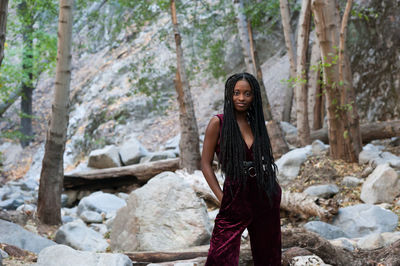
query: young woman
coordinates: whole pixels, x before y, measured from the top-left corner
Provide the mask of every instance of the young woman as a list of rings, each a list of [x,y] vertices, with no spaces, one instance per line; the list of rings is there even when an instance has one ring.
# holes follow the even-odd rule
[[[221,203],[220,210],[216,218],[206,265],[229,266],[238,265],[241,236],[243,231],[247,228],[249,233],[254,266],[274,266],[281,265],[281,245],[280,210],[281,190],[276,178],[276,171],[269,138],[266,128],[263,114],[260,87],[255,77],[247,73],[239,73],[228,78],[225,85],[224,114],[213,116],[206,130],[202,155],[202,171],[211,189]],[[218,157],[220,167],[225,176],[223,190],[221,190],[212,167],[215,152]]]

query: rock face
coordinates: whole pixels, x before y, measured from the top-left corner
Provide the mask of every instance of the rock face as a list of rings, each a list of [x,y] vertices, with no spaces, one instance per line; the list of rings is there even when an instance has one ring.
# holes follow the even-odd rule
[[[108,193],[103,193],[102,191],[98,191],[87,196],[81,199],[79,203],[77,212],[79,216],[85,211],[93,211],[99,213],[99,214],[104,213],[108,216],[112,216],[115,215],[116,211],[122,207],[126,206],[126,201],[112,194]]]
[[[148,152],[142,144],[137,140],[133,138],[131,138],[123,143],[120,147],[120,153],[121,159],[124,165],[130,165],[134,164],[139,163],[140,159],[145,156],[148,155]]]
[[[192,188],[182,178],[171,172],[163,172],[150,180],[147,184],[131,193],[126,206],[118,211],[111,230],[111,248],[114,250],[131,251],[142,250],[168,250],[182,248],[204,244],[209,240],[211,232],[211,226],[204,201],[198,197]]]
[[[97,253],[90,252],[86,251],[77,251],[67,246],[63,245],[56,245],[51,247],[50,247],[43,250],[39,253],[37,262],[34,266],[68,266],[73,265],[96,266],[131,266],[132,262],[129,257],[123,254]]]
[[[0,243],[4,243],[16,246],[22,249],[30,251],[34,253],[39,253],[43,249],[50,246],[56,245],[56,243],[46,238],[37,235],[33,233],[26,230],[20,226],[7,221],[1,220],[0,218]]]
[[[382,164],[377,167],[368,177],[364,183],[362,187],[360,198],[366,203],[373,204],[385,202],[392,202],[400,192],[400,175],[392,168],[387,164]]]
[[[323,185],[314,185],[307,188],[304,192],[305,193],[312,196],[320,197],[325,198],[329,198],[333,196],[339,192],[339,188],[334,184],[325,184]]]
[[[338,215],[334,219],[332,224],[340,228],[350,237],[362,237],[369,234],[374,233],[391,232],[396,228],[398,221],[398,216],[394,213],[388,210],[386,210],[380,207],[368,204],[360,204],[352,206],[339,209]]]
[[[301,164],[305,162],[307,158],[311,153],[311,146],[306,146],[306,147],[293,150],[283,155],[280,159],[275,162],[278,167],[278,177],[279,181],[283,184],[287,183],[297,177],[300,169]]]
[[[108,246],[109,246],[106,240],[102,236],[101,234],[97,232],[92,229],[87,227],[85,223],[78,219],[72,222],[67,223],[60,227],[58,231],[56,232],[55,241],[60,244],[64,244],[79,250],[88,251],[98,251],[105,252]]]
[[[342,237],[347,237],[346,233],[344,233],[342,229],[336,226],[320,221],[312,221],[307,223],[303,226],[309,231],[314,232],[318,234],[324,238],[330,240],[330,239],[334,239]]]
[[[89,155],[88,165],[89,167],[100,168],[100,169],[105,168],[117,167],[121,166],[119,155],[117,147],[113,146],[112,144],[101,149],[96,150],[92,151]]]

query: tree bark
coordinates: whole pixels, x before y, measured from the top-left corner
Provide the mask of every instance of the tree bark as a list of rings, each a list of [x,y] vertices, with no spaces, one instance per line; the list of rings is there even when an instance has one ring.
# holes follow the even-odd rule
[[[364,124],[360,126],[361,137],[363,143],[367,143],[373,140],[380,139],[385,139],[393,137],[400,136],[400,120],[395,120],[393,121],[379,122]],[[318,139],[325,143],[329,143],[328,133],[328,129],[324,128],[311,132],[311,141]],[[291,143],[296,143],[296,137],[292,137],[286,136],[286,139]]]
[[[8,0],[4,0],[0,1],[0,66],[1,66],[3,58],[4,58],[4,46],[6,38],[6,26],[7,22],[8,6]]]
[[[309,39],[309,32],[311,15],[310,4],[310,0],[303,0],[300,15],[299,22],[299,26],[300,30],[298,35],[297,48],[297,55],[296,80],[295,84],[296,96],[297,125],[299,141],[299,143],[303,146],[310,144],[310,129],[308,119],[307,92],[307,71],[306,67],[307,59],[307,54]]]
[[[327,93],[326,92],[327,99],[329,139],[330,147],[330,155],[335,159],[341,159],[351,162],[357,162],[360,145],[354,141],[360,139],[359,135],[352,135],[357,134],[357,130],[352,130],[352,127],[357,125],[358,121],[357,116],[354,115],[355,110],[351,108],[356,102],[348,102],[347,95],[353,95],[352,88],[344,86],[345,81],[340,79],[339,70],[339,65],[343,63],[338,60],[338,53],[335,47],[339,47],[339,31],[338,27],[339,17],[336,1],[320,0],[312,0],[312,7],[314,15],[316,30],[320,45],[324,74],[324,83]],[[351,80],[349,74],[346,75]]]
[[[251,74],[256,75],[256,70],[254,67],[253,57],[251,55],[250,40],[248,32],[248,26],[246,17],[244,13],[243,14],[244,9],[244,5],[242,0],[233,0],[233,3],[236,15],[237,18],[236,18],[238,30],[240,41],[242,47],[244,59],[246,67],[246,71]]]
[[[41,222],[45,224],[53,225],[61,223],[61,195],[63,184],[63,156],[65,148],[66,136],[68,125],[68,119],[69,95],[71,76],[71,50],[72,28],[73,21],[72,10],[74,4],[74,0],[59,0],[59,7],[58,40],[58,47],[54,98],[52,106],[52,114],[49,129],[47,133],[44,158],[43,158],[40,182],[38,204],[38,215]]]
[[[288,145],[282,132],[282,130],[278,121],[274,120],[270,120],[267,124],[267,128],[268,134],[271,140],[271,144],[273,152],[274,158],[276,160],[280,158],[281,156],[289,151]]]
[[[280,8],[283,28],[285,40],[286,48],[287,48],[290,65],[290,79],[294,79],[296,76],[296,56],[294,36],[290,23],[290,14],[289,5],[287,0],[280,0]],[[293,99],[293,88],[290,83],[286,89],[284,104],[284,107],[282,115],[282,121],[290,122],[290,116],[292,107]]]
[[[180,164],[181,168],[186,168],[191,173],[195,170],[200,168],[200,161],[201,159],[199,151],[199,137],[197,123],[194,110],[193,103],[188,80],[187,79],[185,71],[183,52],[181,45],[181,40],[176,13],[175,0],[171,0],[170,3],[172,20],[176,45],[177,63],[177,69],[175,86],[178,96],[180,115],[179,119],[180,121],[181,137],[179,146],[180,148]]]

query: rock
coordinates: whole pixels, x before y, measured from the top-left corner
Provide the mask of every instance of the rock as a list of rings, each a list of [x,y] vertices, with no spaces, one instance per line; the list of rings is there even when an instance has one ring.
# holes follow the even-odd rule
[[[65,203],[65,207],[71,207],[76,203],[77,199],[78,191],[74,190],[68,190],[63,192],[63,196],[65,194],[67,197],[67,202]]]
[[[310,255],[312,256],[297,256],[292,258],[290,262],[290,265],[293,266],[313,266],[317,265],[324,266],[328,266],[328,264],[325,264],[322,259],[315,255]]]
[[[376,146],[372,144],[367,144],[360,153],[359,156],[359,162],[360,164],[364,164],[369,163],[372,167],[376,167],[381,164],[385,164],[387,163],[391,166],[397,169],[400,169],[400,157],[397,156],[389,152],[384,152],[382,151],[384,147],[382,146]]]
[[[167,150],[171,150],[172,151],[177,155],[179,155],[179,150],[180,134],[179,134],[174,137],[166,141],[164,148]]]
[[[37,235],[24,229],[24,228],[16,224],[6,221],[0,219],[0,243],[3,243],[16,246],[17,247],[35,253],[39,253],[43,249],[49,246],[57,244],[56,243],[46,238]]]
[[[0,201],[0,209],[9,210],[15,210],[20,206],[23,204],[24,204],[24,200],[22,196],[19,196],[15,198],[11,198],[3,201]]]
[[[396,206],[400,206],[400,198],[395,204]]]
[[[39,181],[40,177],[41,170],[42,166],[42,162],[44,155],[44,144],[40,146],[34,154],[32,159],[32,163],[28,171],[24,176],[24,179],[30,179],[35,181]]]
[[[108,145],[101,149],[91,151],[89,155],[89,159],[88,164],[89,167],[100,168],[98,169],[106,168],[117,167],[121,166],[120,159],[117,147],[113,145]]]
[[[322,155],[326,154],[329,148],[329,145],[325,145],[322,141],[318,140],[314,140],[316,141],[313,141],[311,150],[313,155]]]
[[[345,176],[341,182],[342,185],[348,187],[356,187],[360,184],[364,182],[365,181],[356,177],[350,176],[346,176],[346,178]]]
[[[305,162],[307,158],[311,153],[311,147],[309,144],[308,146],[301,148],[296,149],[289,152],[283,155],[280,159],[275,162],[278,167],[278,179],[282,184],[286,184],[298,176],[301,164]]]
[[[106,234],[108,231],[107,226],[104,224],[93,223],[89,225],[89,227],[96,231],[97,232],[98,232],[102,235]]]
[[[318,234],[324,238],[329,240],[338,238],[343,237],[347,237],[346,233],[340,228],[336,226],[320,221],[313,221],[306,223],[304,226],[307,230]]]
[[[381,236],[383,240],[384,244],[384,246],[388,246],[396,241],[400,239],[400,232],[398,231],[394,232],[387,232],[381,233]]]
[[[78,251],[64,245],[56,245],[45,249],[40,252],[38,256],[37,262],[34,266],[68,266],[73,265],[96,266],[132,266],[132,262],[129,257],[123,254],[99,253],[90,252],[86,251]]]
[[[108,193],[104,193],[101,191],[93,193],[88,196],[84,197],[79,203],[77,212],[79,216],[83,211],[93,211],[99,213],[103,213],[111,215],[115,215],[116,211],[121,208],[126,206],[126,201],[112,194]]]
[[[211,226],[204,201],[198,197],[189,184],[182,180],[182,178],[171,172],[163,172],[150,180],[147,184],[140,188],[135,190],[130,194],[127,206],[118,211],[111,230],[111,246],[113,250],[133,251],[140,250],[170,250],[201,245],[208,242],[211,234]]]
[[[140,142],[134,138],[130,138],[130,139],[124,142],[120,147],[119,153],[121,157],[121,159],[124,165],[130,165],[134,164],[139,163],[140,159],[145,156],[148,155],[148,152]]]
[[[373,233],[375,234],[370,234],[360,239],[359,240],[357,243],[358,248],[366,250],[370,250],[380,248],[384,246],[384,241],[380,234],[378,233]]]
[[[396,196],[400,194],[400,175],[392,168],[388,164],[384,164],[378,166],[368,177],[364,183],[362,187],[360,198],[366,203],[373,204],[385,202],[392,202]]]
[[[118,197],[126,201],[129,197],[129,194],[123,192],[119,192],[117,195]]]
[[[0,258],[3,258],[4,259],[9,257],[9,254],[3,250],[1,248],[0,250]]]
[[[77,218],[75,217],[67,216],[63,216],[61,217],[62,223],[63,224],[65,224],[73,221]]]
[[[370,166],[367,166],[363,171],[361,174],[361,177],[364,178],[368,177],[372,172],[373,172],[374,168]]]
[[[312,196],[320,197],[324,198],[328,198],[332,197],[339,192],[339,188],[334,184],[324,184],[322,185],[314,185],[307,188],[304,192],[305,193]]]
[[[343,230],[347,235],[352,238],[357,237],[362,237],[369,234],[375,233],[390,232],[394,230],[397,226],[398,220],[398,216],[392,212],[370,204],[359,204],[343,208],[340,208],[338,214],[334,219],[332,224],[337,226]]]
[[[34,205],[27,204],[23,204],[19,206],[16,210],[22,212],[23,212],[28,215],[33,215],[36,211],[36,206]]]
[[[103,217],[97,212],[91,211],[84,211],[79,215],[82,220],[87,223],[101,223],[103,221]]]
[[[353,240],[346,238],[341,237],[341,238],[334,239],[329,241],[332,245],[345,249],[351,252],[354,251],[356,246],[357,246],[357,242]]]
[[[145,156],[140,159],[140,163],[152,162],[155,161],[167,159],[172,158],[176,158],[176,154],[174,152],[170,151],[162,151],[158,152],[150,153],[149,154]]]
[[[78,219],[72,222],[67,223],[61,226],[56,233],[55,242],[67,245],[75,249],[86,251],[99,251],[101,252],[106,251],[107,247],[109,246],[107,242],[100,233],[97,232],[90,228],[88,228],[84,222]]]
[[[283,132],[285,136],[288,135],[297,135],[297,128],[291,124],[287,122],[283,121],[279,121],[281,122],[279,123]]]
[[[7,171],[11,169],[11,165],[12,167],[14,165],[16,161],[18,161],[23,151],[22,147],[19,143],[5,142],[4,143],[0,145],[0,152],[2,155],[2,161],[3,171]]]

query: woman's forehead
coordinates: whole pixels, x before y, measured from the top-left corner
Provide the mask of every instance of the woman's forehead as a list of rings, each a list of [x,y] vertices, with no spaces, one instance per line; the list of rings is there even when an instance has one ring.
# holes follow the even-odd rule
[[[249,81],[243,80],[239,80],[235,85],[234,89],[250,89],[251,91],[251,87],[249,83],[247,82]]]

